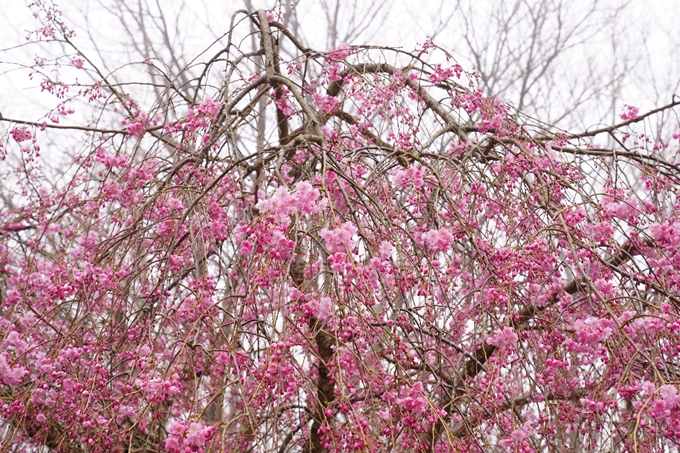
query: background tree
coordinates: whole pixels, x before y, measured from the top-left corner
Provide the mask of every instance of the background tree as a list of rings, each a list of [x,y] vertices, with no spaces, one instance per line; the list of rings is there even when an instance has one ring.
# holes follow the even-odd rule
[[[677,134],[670,143],[644,129],[655,116],[677,112],[677,100],[644,114],[629,106],[614,125],[582,133],[568,133],[537,122],[479,89],[478,79],[430,41],[411,52],[383,47],[341,46],[327,53],[309,48],[284,24],[283,11],[237,11],[226,36],[195,58],[176,53],[174,69],[153,56],[177,50],[171,38],[158,53],[141,46],[127,67],[106,69],[84,49],[52,3],[39,1],[33,8],[45,25],[30,36],[38,48],[60,55],[35,62],[32,75],[53,98],[53,108],[37,121],[3,117],[6,195],[0,210],[0,311],[3,448],[66,451],[497,451],[673,451],[680,428],[678,385],[678,306]],[[66,165],[57,176],[43,169],[39,152],[57,146]],[[609,136],[615,147],[592,144]]]

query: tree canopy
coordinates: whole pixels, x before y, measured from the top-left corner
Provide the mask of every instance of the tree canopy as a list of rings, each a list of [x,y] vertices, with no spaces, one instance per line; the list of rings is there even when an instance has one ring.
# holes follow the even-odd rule
[[[135,63],[150,75],[143,80],[105,72],[84,52],[56,8],[39,1],[35,11],[46,21],[29,39],[63,46],[55,60],[37,60],[32,75],[57,103],[39,119],[2,118],[2,198],[0,202],[0,362],[2,447],[33,451],[302,452],[677,451],[680,432],[680,305],[679,134],[656,135],[644,127],[654,115],[677,114],[678,99],[647,113],[628,105],[617,124],[579,132],[564,131],[527,116],[500,99],[484,96],[475,73],[465,71],[448,52],[428,40],[414,50],[343,44],[328,52],[308,48],[270,11],[238,11],[227,35],[176,76],[152,60]],[[55,170],[44,162],[66,162]]]

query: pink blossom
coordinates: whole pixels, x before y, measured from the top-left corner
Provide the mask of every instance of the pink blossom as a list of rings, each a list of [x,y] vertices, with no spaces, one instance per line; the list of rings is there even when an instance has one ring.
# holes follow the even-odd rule
[[[321,110],[322,112],[327,113],[331,112],[335,109],[338,104],[338,100],[334,97],[315,92],[313,95],[313,105]]]
[[[598,279],[593,282],[595,286],[602,295],[606,298],[612,297],[613,293],[613,288],[614,288],[612,283],[604,279]]]
[[[437,253],[441,252],[445,252],[449,250],[453,242],[454,238],[450,231],[446,228],[442,228],[438,230],[431,230],[423,234],[423,238],[426,244],[431,248],[433,252]]]
[[[511,437],[515,442],[519,442],[527,438],[532,434],[523,429],[519,429],[521,430],[516,430],[511,433]]]
[[[3,383],[11,385],[17,385],[21,383],[25,375],[28,374],[28,370],[21,366],[17,365],[11,366],[8,354],[4,352],[0,354],[0,379]]]
[[[518,340],[518,336],[511,327],[504,326],[501,330],[497,330],[494,334],[487,336],[485,340],[488,344],[495,346],[501,349],[512,349],[516,344]]]
[[[327,297],[321,297],[319,300],[319,307],[318,316],[323,319],[327,318],[332,312],[333,306],[331,298]]]
[[[300,181],[295,184],[295,192],[294,194],[296,206],[301,213],[318,213],[322,207],[323,204],[316,202],[320,195],[319,190],[313,187],[312,184],[307,181]]]
[[[667,221],[669,222],[658,224],[660,223],[654,223],[650,224],[649,229],[654,240],[662,244],[680,244],[680,222],[674,221]]]
[[[200,447],[206,444],[207,441],[211,438],[213,430],[212,427],[205,425],[201,423],[193,422],[189,427],[185,434],[185,439],[184,444],[188,446],[195,447]]]
[[[170,453],[179,453],[180,451],[180,443],[177,438],[173,437],[168,437],[165,442],[164,448]]]
[[[679,405],[680,401],[680,397],[678,394],[678,390],[676,386],[669,384],[665,384],[660,387],[659,392],[660,397],[664,400],[666,408],[670,409],[674,409]]]
[[[629,120],[637,118],[639,110],[637,107],[629,105],[628,105],[624,107],[624,112],[619,116],[624,120]]]
[[[591,345],[596,343],[605,341],[612,336],[614,324],[611,320],[604,318],[587,317],[586,319],[574,321],[574,329],[577,335],[579,343],[586,345]]]
[[[337,60],[341,60],[347,57],[349,54],[348,46],[344,43],[340,43],[337,48],[333,51],[329,53],[329,57]]]
[[[441,64],[437,64],[435,71],[428,77],[432,83],[439,83],[453,76],[454,72],[452,68],[448,67],[443,68]]]
[[[125,125],[128,132],[132,137],[141,137],[145,133],[148,126],[149,120],[146,113],[140,111],[132,118],[128,120],[123,120],[121,124]]]
[[[296,199],[287,188],[282,186],[276,189],[275,193],[269,198],[260,200],[255,207],[263,213],[269,212],[274,215],[277,221],[283,221],[297,210]]]
[[[422,414],[427,411],[428,403],[424,396],[423,397],[424,389],[421,381],[416,381],[413,385],[409,392],[409,396],[402,399],[397,400],[397,403],[403,407],[412,411],[417,414]]]
[[[640,205],[636,197],[630,197],[625,200],[617,201],[606,196],[602,204],[605,209],[605,211],[608,215],[617,217],[630,222],[635,222],[635,220],[641,213]]]
[[[356,226],[351,222],[346,222],[333,229],[323,228],[319,234],[326,241],[326,246],[331,253],[343,252],[347,251],[351,252],[353,248],[353,237],[357,232]]]
[[[327,297],[322,297],[318,299],[314,299],[310,301],[305,304],[306,314],[310,316],[316,317],[320,319],[326,319],[333,314],[333,303],[331,298]]]
[[[123,60],[114,80],[89,70],[93,82],[78,83],[90,58],[75,51],[34,62],[31,77],[54,101],[51,108],[8,123],[0,154],[18,152],[0,166],[0,376],[2,417],[13,433],[3,438],[5,450],[49,449],[50,427],[58,427],[56,445],[72,444],[94,452],[119,451],[143,439],[148,450],[187,453],[278,450],[321,450],[330,452],[485,451],[530,452],[565,436],[585,450],[634,449],[647,453],[680,438],[680,395],[676,370],[680,328],[680,207],[677,179],[678,143],[662,140],[653,128],[603,127],[622,140],[591,146],[588,131],[565,131],[519,114],[509,103],[485,96],[476,74],[464,72],[430,41],[416,50],[341,45],[327,52],[302,49],[283,59],[275,77],[263,66],[261,49],[247,16],[237,16],[231,48],[187,57],[188,67],[168,74],[148,61],[138,67],[154,73],[143,77]],[[42,32],[69,48],[68,33],[53,1],[32,1]],[[266,32],[267,21],[283,20],[276,10],[268,12],[256,35]],[[50,159],[37,159],[38,139],[50,150]],[[291,36],[272,26],[272,32],[293,49]],[[630,122],[641,119],[632,105],[621,115]],[[73,104],[87,108],[73,116]],[[110,125],[124,118],[122,129]]]
[[[169,431],[170,435],[175,437],[179,437],[183,435],[187,429],[188,428],[188,424],[186,422],[182,421],[176,421],[170,426]]]
[[[592,225],[590,228],[590,233],[594,241],[601,244],[605,244],[612,236],[614,231],[613,227],[610,222],[605,221]]]
[[[324,69],[325,73],[329,74],[328,75],[329,80],[334,81],[338,81],[343,79],[339,73],[339,72],[341,68],[339,64],[333,64]]]
[[[380,257],[384,260],[385,260],[389,259],[391,255],[394,248],[394,247],[390,242],[386,241],[382,241],[379,248],[380,253]]]
[[[243,240],[245,241],[242,241],[240,246],[240,250],[243,255],[250,255],[253,251],[253,246],[251,242],[247,240]]]
[[[421,188],[424,183],[421,169],[411,166],[406,169],[396,171],[393,176],[393,182],[396,187],[407,187],[409,184],[416,188]]]
[[[20,128],[15,128],[11,130],[10,134],[14,140],[18,143],[25,142],[23,141],[31,140],[33,137],[32,133],[28,129],[24,127],[18,127]]]

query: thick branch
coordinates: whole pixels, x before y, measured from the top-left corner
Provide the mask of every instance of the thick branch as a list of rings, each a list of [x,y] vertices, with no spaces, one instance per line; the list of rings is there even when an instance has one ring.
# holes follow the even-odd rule
[[[316,332],[315,341],[319,358],[318,368],[317,395],[318,401],[314,412],[308,448],[308,452],[313,453],[320,453],[325,450],[321,443],[321,437],[318,432],[325,418],[325,411],[328,406],[334,399],[335,383],[330,376],[330,370],[327,365],[332,360],[334,339],[330,334],[323,330],[323,322],[316,318],[310,318],[310,328]]]
[[[266,73],[275,91],[274,95],[276,104],[277,123],[279,134],[279,139],[281,146],[290,143],[288,118],[278,105],[284,97],[284,93],[280,82],[275,81],[272,76],[276,75],[281,76],[280,72],[279,57],[274,47],[274,40],[269,23],[264,10],[258,10],[257,14],[260,24],[261,37],[265,55],[265,67]]]
[[[438,115],[458,136],[461,141],[467,142],[467,135],[464,130],[447,110],[416,81],[409,78],[406,72],[409,68],[399,69],[386,63],[381,63],[377,64],[350,65],[339,74],[341,79],[331,83],[327,89],[327,95],[335,97],[340,93],[344,84],[344,78],[351,73],[364,74],[370,74],[383,73],[393,75],[401,72],[404,83],[416,93],[430,109]]]

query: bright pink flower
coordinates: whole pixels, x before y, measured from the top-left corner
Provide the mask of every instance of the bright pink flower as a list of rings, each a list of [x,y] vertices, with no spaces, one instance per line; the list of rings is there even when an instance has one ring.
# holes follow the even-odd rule
[[[586,345],[590,345],[605,341],[612,336],[614,324],[610,319],[602,318],[588,317],[583,320],[578,320],[574,322],[574,329],[577,335],[579,343]]]
[[[497,347],[501,349],[512,349],[516,345],[518,340],[518,336],[512,328],[506,326],[499,330],[493,334],[486,337],[485,341],[489,344]]]
[[[337,48],[337,49],[329,53],[329,57],[337,60],[341,60],[347,57],[349,54],[348,46],[344,43],[340,43]]]
[[[25,142],[23,141],[31,140],[33,137],[32,133],[28,129],[24,127],[18,127],[20,128],[15,128],[11,130],[10,134],[14,140],[18,143]]]
[[[637,118],[639,111],[637,107],[629,105],[628,105],[624,107],[624,112],[619,116],[624,120],[628,120]]]
[[[261,199],[255,207],[263,213],[271,213],[278,222],[288,222],[290,215],[295,213],[297,209],[296,199],[287,188],[282,186],[277,188],[273,195],[269,198]]]

